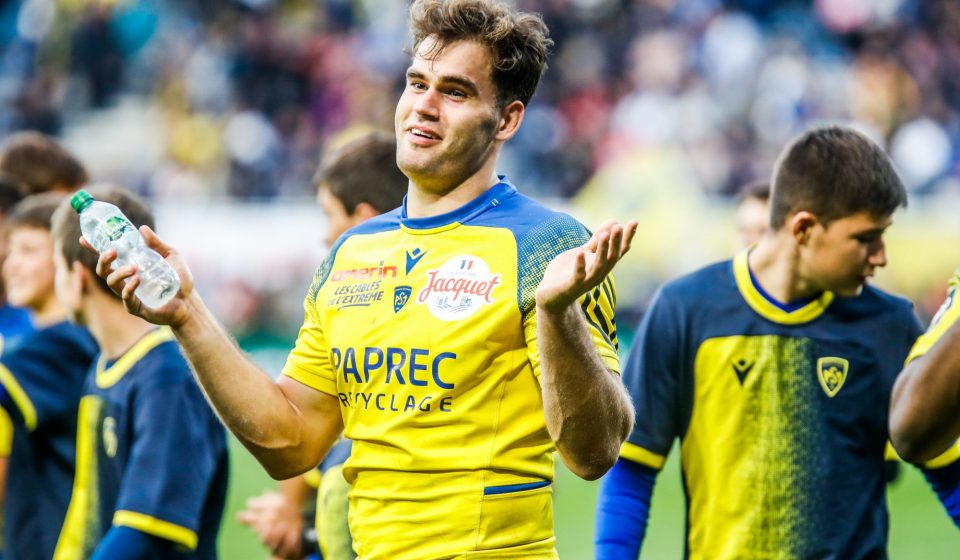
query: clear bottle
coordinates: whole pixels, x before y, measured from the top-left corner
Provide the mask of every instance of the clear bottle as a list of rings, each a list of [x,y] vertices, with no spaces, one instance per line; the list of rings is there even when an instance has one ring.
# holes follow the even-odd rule
[[[136,265],[141,282],[134,293],[147,307],[158,308],[170,301],[179,292],[180,280],[175,270],[156,252],[148,246],[137,229],[115,205],[96,200],[86,191],[80,190],[71,197],[71,206],[79,215],[81,231],[85,239],[100,253],[111,248],[118,250],[115,268],[132,264]]]

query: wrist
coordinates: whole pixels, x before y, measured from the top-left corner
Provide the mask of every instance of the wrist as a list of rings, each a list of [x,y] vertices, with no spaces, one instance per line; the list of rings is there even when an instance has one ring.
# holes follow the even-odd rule
[[[198,329],[203,321],[203,316],[210,314],[196,291],[192,291],[183,301],[177,310],[170,319],[169,326],[177,335],[182,334],[188,334],[194,330]]]

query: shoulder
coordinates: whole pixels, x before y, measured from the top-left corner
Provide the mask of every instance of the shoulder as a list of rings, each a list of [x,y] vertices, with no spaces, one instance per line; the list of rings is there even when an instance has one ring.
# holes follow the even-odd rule
[[[136,371],[132,377],[133,383],[143,386],[172,385],[184,383],[194,384],[191,370],[178,345],[175,340],[168,340],[157,345],[144,354],[134,366]]]
[[[400,220],[402,208],[397,208],[369,219],[349,229],[342,235],[341,240],[345,240],[355,236],[369,235],[389,231],[395,230],[400,228]]]
[[[512,189],[496,201],[492,208],[472,220],[469,225],[504,228],[512,232],[521,250],[530,250],[535,247],[555,248],[555,254],[580,245],[590,239],[590,233],[584,225],[568,214],[551,209]]]
[[[848,312],[853,313],[874,316],[881,314],[892,315],[913,320],[915,316],[913,304],[910,300],[884,291],[878,288],[867,285],[859,296],[852,298],[838,298],[839,307]]]
[[[53,360],[70,360],[74,358],[83,358],[91,360],[98,351],[97,345],[88,331],[84,328],[68,322],[64,322],[37,330],[27,335],[18,347],[5,356],[4,359],[11,358],[21,355],[36,355],[45,356]]]
[[[705,304],[722,299],[728,295],[735,295],[736,287],[732,270],[732,263],[730,259],[713,263],[669,281],[662,285],[655,296],[655,300],[661,303],[668,303],[680,307],[687,307],[695,304],[701,308]]]
[[[315,270],[308,294],[308,299],[315,299],[320,289],[325,283],[332,270],[338,254],[344,245],[358,238],[375,234],[396,230],[400,228],[401,207],[393,210],[370,219],[348,230],[341,235],[330,249],[320,266]]]

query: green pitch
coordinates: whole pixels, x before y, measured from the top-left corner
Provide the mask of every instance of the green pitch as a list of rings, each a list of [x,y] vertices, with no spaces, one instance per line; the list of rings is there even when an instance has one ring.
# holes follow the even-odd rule
[[[955,558],[960,547],[960,534],[947,517],[933,493],[914,468],[901,468],[901,477],[889,493],[892,528],[890,550],[892,560],[926,559],[931,560]],[[246,451],[235,440],[231,440],[231,483],[227,509],[220,535],[220,556],[233,560],[264,560],[266,554],[248,529],[234,521],[246,498],[276,486]],[[594,505],[598,484],[580,480],[560,466],[555,492],[555,515],[560,555],[563,560],[589,560],[592,556],[593,520]],[[656,485],[647,540],[642,558],[649,560],[682,559],[685,512],[675,449]]]

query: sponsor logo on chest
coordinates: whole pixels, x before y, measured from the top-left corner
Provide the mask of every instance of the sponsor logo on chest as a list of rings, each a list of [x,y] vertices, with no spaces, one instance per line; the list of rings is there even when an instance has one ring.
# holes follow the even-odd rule
[[[494,291],[501,283],[501,275],[492,273],[486,262],[479,258],[471,255],[461,255],[448,260],[438,268],[427,271],[426,284],[417,294],[417,303],[426,306],[436,318],[446,321],[457,321],[471,316],[484,306],[494,302]]]

